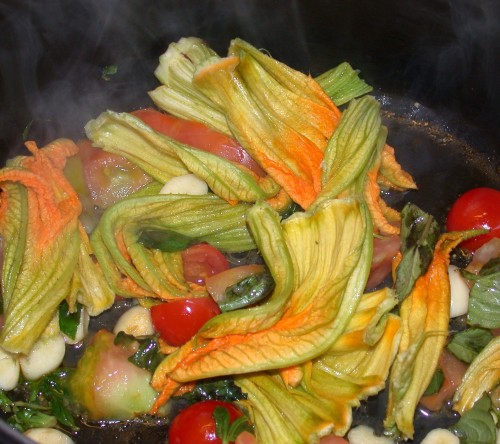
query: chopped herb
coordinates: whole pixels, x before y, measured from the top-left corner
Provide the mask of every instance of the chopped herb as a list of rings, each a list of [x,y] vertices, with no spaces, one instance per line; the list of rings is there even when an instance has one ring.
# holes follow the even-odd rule
[[[444,376],[443,372],[441,368],[438,368],[434,374],[434,375],[432,379],[424,393],[424,396],[426,396],[434,394],[438,392],[439,392],[440,388],[441,388],[444,381]]]
[[[252,428],[249,423],[248,418],[244,415],[236,419],[230,424],[230,416],[228,410],[222,406],[218,406],[214,409],[213,416],[216,426],[216,436],[221,440],[223,444],[228,444],[235,441],[238,435],[245,431],[252,431]]]
[[[68,303],[64,300],[59,306],[59,327],[62,333],[63,333],[71,339],[75,339],[81,317],[83,306],[78,303],[75,312],[70,312]]]
[[[198,241],[190,237],[171,230],[158,230],[150,229],[148,230],[142,230],[138,242],[148,248],[157,249],[166,252],[174,252],[183,250]]]
[[[24,141],[28,140],[28,136],[34,122],[34,120],[31,120],[26,126],[23,131],[22,136],[22,140]]]
[[[133,355],[128,358],[128,361],[140,368],[146,369],[152,373],[164,358],[164,356],[160,351],[156,336],[151,336],[136,338],[121,331],[116,336],[114,340],[115,345],[121,345],[128,347],[135,342],[139,343],[139,348]]]
[[[108,81],[111,79],[111,76],[116,74],[118,70],[118,69],[117,65],[108,65],[102,69],[102,79]]]
[[[231,402],[247,398],[238,386],[236,386],[231,378],[216,378],[199,382],[192,391],[182,396],[182,398],[190,403],[194,403],[206,400],[217,400]]]
[[[489,330],[480,328],[470,328],[454,335],[452,339],[447,346],[447,349],[459,359],[467,363],[471,363],[473,360],[490,341],[493,337],[492,333]]]
[[[460,444],[496,444],[496,429],[494,420],[490,412],[491,404],[490,398],[485,394],[482,398],[477,401],[472,408],[464,413],[456,424],[449,429],[460,438]]]
[[[433,217],[423,211],[413,204],[407,203],[401,213],[402,222],[401,231],[401,247],[402,259],[396,270],[395,290],[400,300],[405,299],[411,291],[417,279],[426,272],[429,265],[433,257],[435,246],[439,237],[440,231],[439,225]]]
[[[226,289],[224,295],[224,300],[217,301],[222,312],[230,311],[249,306],[261,301],[271,294],[275,287],[275,283],[270,273],[268,272],[261,272],[246,277]]]
[[[59,424],[73,430],[78,430],[74,419],[69,407],[70,397],[67,385],[69,375],[69,371],[63,369],[51,373],[35,381],[27,381],[22,383],[19,388],[19,392],[22,396],[22,400],[17,400],[13,401],[2,391],[0,391],[0,410],[4,413],[8,415],[7,422],[12,426],[22,432],[30,428],[39,427],[53,427]]]
[[[500,258],[496,258],[489,261],[481,270],[478,275],[466,272],[464,272],[464,276],[468,279],[475,282],[470,292],[468,315],[467,319],[469,324],[487,328],[500,328]]]

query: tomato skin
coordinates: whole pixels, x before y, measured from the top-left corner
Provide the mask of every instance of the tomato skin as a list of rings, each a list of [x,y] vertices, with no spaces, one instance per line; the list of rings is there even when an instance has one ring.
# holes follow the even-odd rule
[[[491,188],[481,187],[469,190],[458,198],[452,206],[448,214],[446,225],[447,231],[460,231],[472,229],[485,228],[490,230],[488,233],[462,242],[461,246],[473,252],[481,246],[493,238],[500,237],[500,191]]]
[[[169,429],[168,440],[168,444],[204,444],[208,443],[217,444],[221,444],[222,440],[216,436],[215,421],[212,416],[216,407],[220,406],[225,408],[229,411],[230,424],[243,414],[232,404],[228,402],[212,400],[195,403],[179,413],[173,420]]]
[[[151,307],[151,317],[154,326],[162,338],[172,346],[181,346],[194,336],[207,321],[220,313],[218,306],[211,297],[201,297],[199,298],[186,298],[175,300],[157,305]]]
[[[240,163],[255,173],[260,176],[265,176],[265,172],[249,154],[238,142],[226,135],[218,132],[200,123],[178,118],[150,108],[133,111],[132,114],[157,131],[183,143],[191,146],[217,155],[233,162]]]
[[[78,156],[81,160],[86,184],[95,205],[103,209],[107,207],[137,190],[146,184],[152,181],[152,178],[141,169],[122,156],[107,152],[101,149],[93,147],[90,140],[85,139],[78,142],[79,152]]]
[[[228,269],[229,269],[229,264],[226,258],[217,248],[205,243],[201,243],[192,246],[182,251],[182,255],[184,274],[185,279],[190,282],[201,284],[205,284],[205,279]]]

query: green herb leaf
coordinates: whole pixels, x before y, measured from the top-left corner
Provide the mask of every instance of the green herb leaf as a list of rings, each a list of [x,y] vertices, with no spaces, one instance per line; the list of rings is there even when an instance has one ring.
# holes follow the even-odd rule
[[[111,79],[111,76],[116,74],[118,70],[118,69],[117,65],[108,65],[104,67],[102,71],[102,79],[108,81]]]
[[[231,424],[229,412],[224,406],[218,406],[214,409],[213,416],[216,426],[216,436],[220,438],[223,444],[228,444],[235,441],[238,435],[244,431],[253,431],[246,416],[242,416],[236,419]]]
[[[161,230],[147,229],[141,231],[138,242],[148,248],[157,249],[166,252],[172,252],[181,251],[198,241],[190,237],[171,230]]]
[[[464,272],[464,276],[468,279],[475,282],[470,292],[468,312],[468,323],[474,325],[486,328],[500,328],[500,258],[496,258],[491,260],[483,267],[478,276],[472,273]]]
[[[493,337],[492,333],[488,330],[480,328],[470,328],[454,335],[452,339],[447,345],[447,349],[459,359],[467,363],[471,363],[473,360],[486,345],[490,342]]]
[[[268,271],[251,275],[244,278],[235,284],[229,287],[225,291],[225,297],[223,301],[218,301],[218,304],[222,312],[225,312],[249,306],[261,301],[271,294],[275,287],[275,283],[270,273]]]
[[[205,400],[218,400],[232,402],[247,398],[240,388],[236,385],[232,379],[228,378],[216,378],[197,383],[196,387],[190,392],[182,396],[182,398],[191,404],[194,403]]]
[[[424,396],[432,395],[433,394],[438,393],[444,381],[444,376],[443,372],[441,368],[438,368],[435,373],[432,379],[424,393]]]
[[[3,390],[0,390],[0,410],[5,413],[9,413],[12,412],[13,407],[13,403]]]
[[[83,306],[77,303],[76,311],[70,312],[68,303],[64,300],[59,306],[59,327],[62,333],[63,333],[71,339],[75,339],[81,317]]]
[[[473,408],[465,412],[457,423],[449,429],[460,438],[461,444],[495,444],[496,440],[496,431],[495,424],[490,412],[491,404],[490,398],[486,394],[474,404]]]
[[[401,213],[402,222],[401,231],[401,245],[402,259],[396,271],[395,289],[399,299],[402,300],[408,296],[412,289],[417,279],[426,272],[434,254],[434,249],[440,234],[440,229],[438,224],[432,216],[426,213],[413,204],[407,203]]]
[[[165,357],[160,351],[156,336],[150,336],[137,338],[122,331],[120,331],[115,337],[114,344],[123,346],[127,348],[131,346],[134,343],[138,343],[139,346],[137,351],[133,355],[128,358],[128,361],[140,368],[145,369],[153,373],[156,368]]]

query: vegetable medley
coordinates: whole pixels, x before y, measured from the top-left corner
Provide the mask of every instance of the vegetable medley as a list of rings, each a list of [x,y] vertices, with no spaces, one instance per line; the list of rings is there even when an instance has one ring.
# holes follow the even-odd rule
[[[190,36],[168,46],[155,73],[160,85],[148,94],[155,106],[127,113],[108,110],[86,124],[84,140],[58,139],[40,149],[33,141],[25,142],[30,154],[10,159],[0,173],[0,232],[2,244],[0,359],[0,408],[11,425],[22,431],[49,428],[77,439],[80,424],[99,420],[172,419],[168,442],[304,443],[365,442],[375,432],[365,426],[353,426],[353,410],[369,397],[388,389],[383,442],[413,439],[417,408],[438,412],[449,407],[458,413],[449,429],[433,430],[425,442],[495,442],[499,410],[500,354],[500,241],[498,237],[500,192],[488,188],[482,204],[474,197],[480,224],[472,213],[468,224],[460,217],[471,205],[456,202],[444,231],[433,217],[409,202],[400,212],[386,205],[381,191],[403,192],[418,186],[396,160],[398,150],[387,144],[378,101],[368,93],[372,90],[346,62],[315,78],[290,68],[239,38],[231,42],[226,56],[222,58],[201,40]],[[87,338],[89,320],[126,301],[129,308],[109,330],[101,329]],[[87,344],[75,368],[61,366],[66,348]]]

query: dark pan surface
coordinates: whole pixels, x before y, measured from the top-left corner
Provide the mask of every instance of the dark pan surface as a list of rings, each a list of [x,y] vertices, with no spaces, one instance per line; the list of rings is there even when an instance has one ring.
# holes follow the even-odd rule
[[[443,221],[448,208],[460,193],[477,186],[500,187],[499,153],[500,119],[500,58],[500,2],[486,0],[432,1],[368,1],[349,2],[329,0],[292,1],[240,0],[229,2],[208,1],[96,0],[55,0],[48,2],[0,0],[0,161],[23,152],[23,131],[30,125],[29,136],[41,146],[56,137],[81,137],[84,123],[106,108],[123,111],[150,104],[145,92],[157,84],[152,74],[159,56],[170,42],[188,34],[203,37],[223,55],[231,38],[241,37],[294,67],[316,75],[345,60],[361,71],[363,77],[376,88],[374,93],[382,103],[384,120],[389,129],[389,143],[396,147],[398,159],[417,181],[420,191],[385,196],[395,208],[410,200]],[[118,442],[123,443],[162,442],[166,431],[162,427],[155,438],[138,424],[110,424],[82,429],[77,439],[78,443]],[[367,402],[355,414],[353,421],[379,427],[384,413],[384,394]],[[450,417],[429,420],[423,416],[417,420],[417,443],[429,427],[448,422]],[[24,440],[0,422],[0,443],[16,443]],[[102,68],[115,64],[119,71],[109,80],[102,79]],[[105,316],[95,322],[110,322]]]

